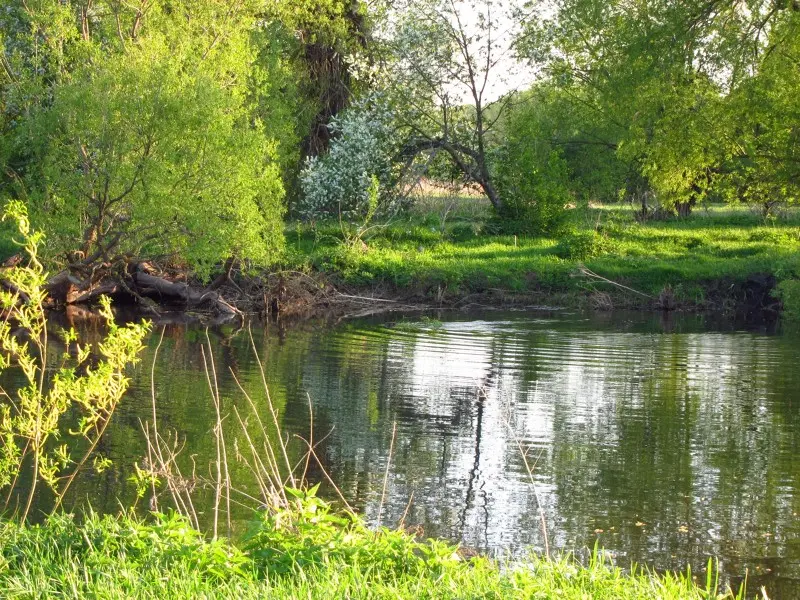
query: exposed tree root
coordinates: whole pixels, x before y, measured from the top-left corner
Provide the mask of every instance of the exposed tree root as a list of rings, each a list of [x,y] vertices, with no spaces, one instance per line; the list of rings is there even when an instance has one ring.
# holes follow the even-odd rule
[[[111,296],[119,303],[133,303],[152,313],[158,313],[161,308],[166,310],[173,309],[208,311],[218,317],[237,318],[243,316],[241,311],[216,291],[187,283],[180,274],[170,276],[151,264],[143,262],[135,263],[120,262],[114,265],[104,264],[91,266],[83,265],[73,265],[52,277],[48,283],[47,288],[51,304],[55,306],[69,306],[93,304],[103,295]]]
[[[360,309],[367,298],[357,298],[338,293],[324,277],[293,271],[287,271],[246,276],[236,269],[235,261],[226,262],[220,275],[209,284],[189,279],[182,270],[162,268],[153,262],[136,262],[120,259],[114,264],[103,263],[90,265],[79,263],[71,265],[51,278],[47,285],[50,306],[54,308],[92,305],[103,295],[112,296],[117,306],[132,305],[156,315],[177,311],[208,315],[216,322],[242,318],[245,313],[267,316],[297,316],[329,311],[346,312],[345,305],[357,303]]]

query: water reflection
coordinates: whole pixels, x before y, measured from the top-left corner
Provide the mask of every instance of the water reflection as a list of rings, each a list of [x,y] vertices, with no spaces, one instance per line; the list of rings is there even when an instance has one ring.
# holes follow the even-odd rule
[[[421,526],[427,534],[447,537],[487,552],[519,552],[528,547],[544,548],[538,510],[543,510],[552,548],[571,550],[592,547],[597,539],[625,565],[635,561],[666,569],[703,568],[709,555],[719,557],[724,571],[735,580],[748,571],[751,591],[766,583],[772,597],[791,598],[800,584],[800,417],[796,363],[800,344],[795,337],[716,329],[697,317],[673,318],[621,315],[586,317],[580,315],[496,314],[479,316],[442,316],[443,321],[358,321],[332,328],[311,324],[283,331],[273,326],[255,329],[256,346],[286,430],[309,436],[308,394],[313,399],[316,432],[331,432],[319,448],[325,465],[349,501],[361,509],[370,521]],[[206,339],[205,331],[175,326],[168,328],[156,368],[160,428],[178,430],[186,439],[185,453],[202,470],[214,456],[209,436],[215,419],[198,348]],[[96,508],[111,510],[132,498],[131,465],[145,454],[138,420],[148,418],[150,403],[149,361],[135,375],[134,388],[110,432],[105,450],[116,463],[112,472],[86,477],[76,488],[73,503],[89,499]],[[226,411],[248,409],[230,374],[232,370],[259,403],[259,371],[247,336],[220,329],[211,333]],[[234,477],[246,482],[247,468],[233,464]],[[388,462],[387,497],[384,508],[379,507]],[[395,422],[396,438],[390,464],[388,453]],[[522,457],[522,448],[532,469],[533,484]]]

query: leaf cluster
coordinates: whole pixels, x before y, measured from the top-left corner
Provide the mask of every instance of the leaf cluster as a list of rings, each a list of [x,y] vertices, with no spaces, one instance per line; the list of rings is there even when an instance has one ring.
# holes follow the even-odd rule
[[[57,358],[52,357],[53,337],[47,326],[45,281],[46,275],[36,253],[41,236],[31,230],[24,206],[19,203],[12,203],[7,207],[5,217],[16,220],[28,262],[7,269],[3,274],[5,284],[0,292],[0,310],[4,316],[0,324],[0,371],[15,370],[21,374],[18,385],[0,388],[0,395],[4,400],[0,410],[0,436],[3,442],[0,452],[0,489],[7,490],[6,507],[28,464],[32,464],[27,501],[20,515],[23,522],[27,517],[37,485],[41,481],[53,491],[58,505],[78,472],[93,454],[94,450],[129,384],[126,372],[130,365],[136,364],[149,328],[148,323],[119,326],[115,323],[109,300],[105,297],[101,303],[101,313],[108,329],[103,341],[94,348],[79,343],[75,330],[61,332],[59,343],[63,349]],[[74,456],[63,439],[68,435],[83,439],[89,449],[81,456]],[[77,430],[70,430],[62,421],[69,410],[79,414]],[[95,468],[102,469],[108,466],[107,459],[94,460]]]
[[[248,537],[245,548],[261,572],[280,575],[295,574],[300,570],[325,567],[332,564],[346,563],[364,572],[394,577],[413,576],[435,577],[459,562],[457,548],[444,542],[432,540],[420,543],[412,535],[401,530],[382,529],[375,531],[369,529],[361,518],[353,514],[336,512],[331,504],[317,496],[318,485],[308,489],[286,489],[291,497],[291,506],[275,511],[264,511]]]

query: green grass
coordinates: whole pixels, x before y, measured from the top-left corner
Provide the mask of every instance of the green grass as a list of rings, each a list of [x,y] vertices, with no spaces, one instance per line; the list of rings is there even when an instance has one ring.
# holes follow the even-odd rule
[[[572,233],[558,238],[492,235],[486,207],[481,199],[469,198],[447,211],[442,198],[432,198],[412,210],[411,214],[367,235],[365,245],[349,251],[340,246],[340,224],[308,226],[294,224],[288,227],[286,263],[292,267],[321,270],[342,283],[360,286],[383,286],[411,294],[457,296],[491,290],[533,293],[573,299],[585,298],[594,291],[614,292],[619,299],[634,304],[643,300],[608,284],[577,276],[581,265],[602,276],[655,297],[668,285],[682,304],[705,307],[712,293],[746,280],[751,274],[768,273],[782,280],[800,277],[800,215],[793,212],[769,223],[745,207],[713,207],[698,210],[689,219],[638,223],[633,219],[633,208],[618,205],[587,210],[578,220]]]
[[[131,517],[89,516],[80,524],[68,516],[52,516],[44,525],[22,526],[9,523],[0,524],[0,598],[124,599],[131,598],[162,600],[177,598],[308,598],[330,600],[337,598],[387,598],[400,599],[439,598],[536,598],[644,600],[734,598],[720,593],[712,575],[703,580],[702,588],[688,575],[657,575],[639,570],[627,574],[596,554],[585,566],[568,557],[550,560],[534,556],[520,563],[505,564],[485,558],[462,559],[451,545],[434,541],[420,542],[401,531],[372,532],[358,522],[336,526],[338,535],[313,535],[310,521],[299,529],[282,520],[282,531],[263,531],[241,550],[224,541],[208,541],[178,516],[160,516],[146,523]]]

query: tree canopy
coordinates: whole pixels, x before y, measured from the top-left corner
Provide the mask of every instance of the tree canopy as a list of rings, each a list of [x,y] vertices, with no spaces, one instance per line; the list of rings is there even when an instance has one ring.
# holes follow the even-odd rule
[[[281,245],[282,185],[278,169],[279,143],[263,119],[276,111],[287,99],[269,96],[271,80],[286,78],[279,65],[264,65],[254,41],[258,18],[252,7],[210,2],[153,3],[145,2],[135,10],[116,2],[87,4],[19,3],[4,18],[13,25],[3,43],[7,78],[2,90],[4,109],[3,133],[5,190],[28,201],[33,221],[48,231],[48,252],[53,255],[79,250],[70,260],[85,260],[124,252],[180,257],[201,272],[232,255],[262,263]]]
[[[583,111],[593,114],[599,129],[584,132],[582,139],[587,142],[600,137],[614,146],[618,158],[635,169],[636,174],[669,206],[686,206],[711,194],[719,199],[742,200],[763,205],[797,200],[798,104],[790,99],[799,93],[797,68],[800,13],[795,3],[770,1],[679,3],[664,0],[628,2],[598,2],[594,0],[564,0],[557,3],[554,16],[530,22],[520,44],[529,60],[543,66],[550,80]]]

